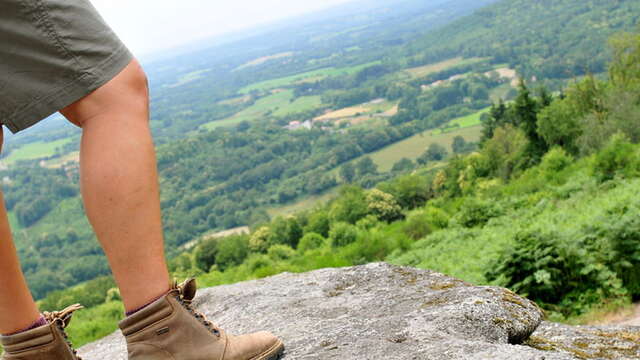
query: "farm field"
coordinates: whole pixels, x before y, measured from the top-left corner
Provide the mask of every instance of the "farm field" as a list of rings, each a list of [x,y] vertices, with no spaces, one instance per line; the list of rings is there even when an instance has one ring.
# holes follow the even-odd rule
[[[268,56],[261,57],[248,62],[240,66],[233,71],[235,71],[243,69],[248,67],[260,65],[269,61],[293,56],[294,52],[284,52],[280,53]]]
[[[191,82],[199,79],[203,77],[203,73],[204,74],[210,71],[210,69],[201,69],[203,70],[199,70],[188,73],[182,76],[176,83],[168,85],[165,85],[166,87],[173,88],[190,83]]]
[[[366,103],[354,106],[344,108],[329,112],[323,115],[316,117],[313,121],[329,121],[340,120],[348,118],[351,118],[353,125],[362,122],[361,117],[371,118],[368,115],[380,114],[383,116],[393,116],[397,111],[397,104],[394,102],[390,102],[380,98],[378,101]]]
[[[441,133],[445,133],[458,128],[465,128],[480,125],[482,115],[490,111],[491,107],[487,107],[487,108],[472,114],[463,117],[457,118],[451,121],[443,126],[439,129],[433,130],[433,134]]]
[[[336,196],[338,192],[338,188],[336,187],[320,195],[310,196],[295,202],[275,207],[268,208],[267,212],[270,217],[284,216],[301,212],[302,211],[310,209],[316,206],[318,206],[331,200]]]
[[[72,141],[73,141],[73,138],[67,138],[49,142],[44,142],[40,141],[28,144],[14,150],[6,157],[2,161],[7,164],[10,165],[20,160],[29,160],[43,158],[51,156],[55,154],[57,148],[59,148]]]
[[[299,112],[315,108],[321,105],[320,96],[301,97],[292,102],[293,94],[293,90],[282,90],[257,100],[253,105],[228,118],[220,120],[216,120],[200,126],[208,130],[212,130],[218,127],[235,125],[243,121],[253,121],[269,112],[273,113],[280,116],[295,112]]]
[[[276,88],[309,81],[315,81],[329,76],[346,75],[353,74],[371,65],[379,64],[380,61],[371,62],[353,66],[338,68],[332,67],[324,68],[303,73],[264,81],[255,83],[247,86],[239,90],[239,93],[246,94],[254,90],[263,91]]]
[[[479,141],[481,134],[481,126],[474,126],[472,127],[463,128],[444,133],[440,133],[434,134],[433,131],[427,131],[413,136],[386,147],[380,150],[367,155],[378,165],[379,171],[385,172],[390,171],[394,164],[403,158],[416,159],[425,151],[427,147],[434,143],[442,145],[451,152],[451,147],[453,140],[456,136],[461,136],[467,141]]]
[[[48,160],[44,161],[44,167],[51,168],[59,168],[68,163],[69,162],[74,162],[79,163],[80,151],[75,151],[65,155]]]
[[[300,112],[316,108],[322,105],[321,96],[306,96],[304,97],[300,97],[286,105],[274,111],[274,115],[279,116],[283,116],[292,113]]]
[[[454,66],[462,65],[466,65],[478,62],[484,60],[481,58],[473,58],[465,59],[462,57],[458,57],[436,63],[426,65],[418,67],[411,68],[403,70],[403,72],[407,73],[414,78],[418,78],[423,77],[436,72],[442,71]]]

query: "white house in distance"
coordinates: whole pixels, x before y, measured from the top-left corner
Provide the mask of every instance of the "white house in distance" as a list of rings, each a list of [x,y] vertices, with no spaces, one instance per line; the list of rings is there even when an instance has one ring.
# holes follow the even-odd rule
[[[305,129],[310,130],[313,126],[312,122],[311,120],[307,120],[303,122],[297,121],[292,121],[287,125],[283,128],[290,130],[294,130]]]

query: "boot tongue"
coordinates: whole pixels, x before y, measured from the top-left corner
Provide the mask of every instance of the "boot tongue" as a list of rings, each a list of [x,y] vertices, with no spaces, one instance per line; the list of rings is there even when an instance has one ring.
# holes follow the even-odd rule
[[[181,288],[181,293],[184,299],[190,301],[194,299],[196,294],[197,288],[196,282],[195,278],[191,278],[186,280],[181,284],[179,286],[180,290]]]

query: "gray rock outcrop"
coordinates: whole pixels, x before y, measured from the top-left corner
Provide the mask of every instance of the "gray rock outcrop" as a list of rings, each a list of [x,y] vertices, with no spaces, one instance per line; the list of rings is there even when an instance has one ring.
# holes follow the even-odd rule
[[[243,333],[266,329],[278,334],[285,341],[287,348],[284,359],[336,359],[345,360],[378,359],[596,359],[640,359],[640,327],[595,328],[591,327],[572,327],[542,322],[543,314],[534,303],[502,288],[475,286],[435,272],[376,263],[352,268],[325,269],[303,274],[286,273],[269,278],[201,290],[195,302],[198,308],[221,327],[232,333]],[[99,360],[126,360],[126,351],[123,339],[119,332],[79,349],[84,358]]]

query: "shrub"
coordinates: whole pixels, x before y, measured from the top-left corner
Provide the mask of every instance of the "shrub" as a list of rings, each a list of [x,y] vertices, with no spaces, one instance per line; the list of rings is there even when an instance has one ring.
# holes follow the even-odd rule
[[[572,156],[570,155],[563,149],[559,147],[553,147],[543,158],[540,167],[548,176],[552,173],[557,173],[563,170],[572,164],[573,164],[574,160]]]
[[[444,229],[448,227],[450,218],[448,214],[443,210],[439,208],[431,206],[428,206],[425,210],[425,214],[428,222],[433,230],[439,229]]]
[[[246,258],[249,252],[249,238],[245,235],[234,235],[223,238],[218,241],[216,260],[216,263],[221,272],[230,267],[241,264]]]
[[[427,236],[432,232],[431,226],[428,221],[428,218],[425,211],[419,211],[409,216],[406,221],[403,227],[403,232],[412,239],[417,240]]]
[[[578,314],[585,311],[589,306],[600,303],[605,299],[615,297],[623,294],[620,281],[608,267],[594,260],[589,251],[579,244],[571,244],[564,242],[559,233],[552,230],[531,229],[517,234],[515,246],[505,251],[498,260],[494,269],[487,271],[486,276],[488,280],[493,281],[550,308],[562,311],[565,316]]]
[[[377,216],[373,215],[368,215],[356,222],[356,227],[362,230],[369,230],[375,227],[380,223]]]
[[[308,250],[312,250],[318,248],[322,246],[325,240],[323,236],[317,233],[312,232],[305,234],[298,244],[298,251],[303,254]]]
[[[305,226],[304,231],[306,233],[315,233],[319,234],[324,237],[328,236],[330,228],[330,223],[329,214],[324,210],[319,210],[314,212],[309,216],[307,225]]]
[[[271,236],[271,232],[269,227],[264,226],[255,231],[251,236],[249,242],[249,249],[253,252],[258,252],[262,253],[266,252],[269,246],[269,241]]]
[[[388,222],[400,219],[403,215],[400,207],[393,196],[377,189],[373,189],[366,194],[366,199],[369,212],[377,217],[379,220]]]
[[[430,181],[427,177],[414,174],[401,176],[390,182],[381,184],[377,187],[381,190],[394,196],[394,197],[401,207],[407,209],[413,209],[423,205],[430,198]]]
[[[205,272],[209,271],[212,265],[216,264],[216,257],[218,250],[218,239],[213,238],[202,241],[196,248],[194,255],[194,262],[197,268]]]
[[[334,223],[330,231],[330,237],[332,240],[332,245],[336,247],[340,246],[344,246],[349,244],[355,242],[357,238],[357,228],[349,223],[341,222]]]
[[[262,269],[267,269],[273,267],[273,262],[267,255],[263,254],[254,254],[247,258],[246,265],[248,270],[253,274],[257,272]]]
[[[351,224],[355,224],[360,219],[367,215],[369,211],[364,191],[362,188],[355,186],[345,186],[340,191],[340,196],[331,204],[330,211],[330,218],[335,222],[347,222]]]
[[[505,125],[507,126],[496,129],[492,138],[485,143],[482,152],[483,157],[486,159],[486,165],[491,175],[494,175],[506,180],[510,178],[513,174],[521,165],[526,155],[526,150],[529,145],[528,139],[522,130],[509,125]]]
[[[268,250],[267,254],[269,258],[275,261],[280,261],[289,259],[295,256],[296,254],[295,250],[287,245],[278,244],[271,246]]]
[[[476,199],[477,198],[470,198],[465,201],[461,207],[456,217],[457,221],[462,225],[468,228],[479,226],[483,226],[492,218],[497,217],[502,215],[502,211],[493,201]]]
[[[592,169],[595,176],[602,182],[613,179],[618,176],[627,177],[632,177],[640,175],[640,158],[634,146],[628,141],[624,135],[618,133],[612,137],[607,145],[596,155]]]
[[[613,270],[622,281],[626,289],[636,298],[640,296],[640,209],[636,206],[629,206],[625,205],[609,211],[609,219],[584,231],[588,237],[596,237],[605,243],[592,245],[593,252],[602,256],[607,265]]]
[[[303,234],[303,229],[296,217],[290,216],[285,218],[279,217],[272,221],[270,229],[269,245],[278,244],[285,244],[295,248]]]

